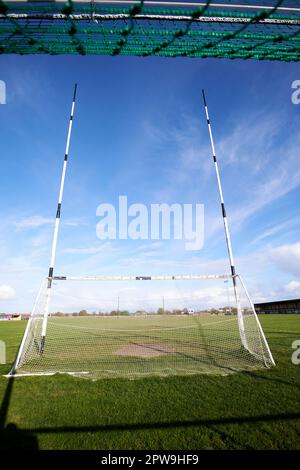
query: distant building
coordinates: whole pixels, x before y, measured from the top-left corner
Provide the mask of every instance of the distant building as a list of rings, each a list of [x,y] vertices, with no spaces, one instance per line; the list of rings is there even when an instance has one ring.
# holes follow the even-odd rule
[[[191,315],[195,313],[195,310],[191,308],[184,308],[182,312],[180,313],[184,314]]]
[[[258,314],[300,314],[300,299],[294,299],[290,300],[286,300],[274,301],[270,302],[258,303],[254,305],[255,309]]]
[[[10,320],[17,321],[21,320],[22,318],[21,314],[12,314]]]
[[[19,320],[23,319],[22,318],[21,314],[0,314],[0,322],[1,320],[4,321],[12,320],[14,321]]]

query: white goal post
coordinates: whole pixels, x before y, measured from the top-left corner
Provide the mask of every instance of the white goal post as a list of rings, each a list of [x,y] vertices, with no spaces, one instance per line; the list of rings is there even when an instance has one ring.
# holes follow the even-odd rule
[[[125,275],[75,276],[55,276],[54,269],[64,187],[75,106],[77,85],[75,85],[72,104],[56,214],[49,271],[46,279],[42,282],[13,367],[10,375],[54,374],[60,372],[95,378],[104,377],[118,377],[135,378],[150,375],[166,376],[204,373],[227,374],[231,372],[275,365],[274,360],[253,304],[244,283],[236,271],[218,164],[205,94],[202,93],[220,201],[231,275],[159,275],[141,276]]]

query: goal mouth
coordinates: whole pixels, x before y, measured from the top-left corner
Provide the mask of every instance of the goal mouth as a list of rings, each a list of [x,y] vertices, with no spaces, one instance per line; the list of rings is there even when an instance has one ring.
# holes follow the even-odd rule
[[[42,283],[11,374],[18,376],[64,373],[87,378],[126,378],[133,379],[154,376],[164,377],[174,375],[211,374],[225,375],[236,372],[272,366],[274,362],[259,321],[247,292],[239,276],[219,275],[173,275],[166,276],[56,276],[51,279],[51,298],[48,305],[49,277]]]

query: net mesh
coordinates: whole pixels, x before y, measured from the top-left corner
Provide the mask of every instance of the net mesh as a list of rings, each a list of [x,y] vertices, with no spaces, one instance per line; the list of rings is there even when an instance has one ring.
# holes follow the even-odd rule
[[[243,287],[237,277],[238,304],[242,315],[237,315],[237,305],[231,278],[227,279],[222,278],[213,280],[128,282],[108,281],[103,282],[87,281],[57,281],[52,284],[50,306],[44,350],[41,352],[42,327],[44,318],[46,293],[46,282],[42,286],[24,337],[16,365],[18,374],[66,372],[85,377],[94,378],[124,377],[133,379],[148,376],[186,375],[203,373],[228,374],[237,371],[269,366],[273,363],[256,316]],[[241,341],[241,320],[245,335]]]
[[[258,59],[293,61],[298,61],[300,57],[300,1],[292,2],[283,0],[271,1],[266,0],[237,2],[219,0],[216,7],[211,0],[203,1],[200,7],[186,4],[172,6],[172,1],[166,6],[139,1],[135,3],[114,4],[113,0],[104,4],[94,2],[5,2],[0,0],[0,53],[41,54],[89,54],[143,56],[174,56]],[[244,9],[235,5],[244,5]]]

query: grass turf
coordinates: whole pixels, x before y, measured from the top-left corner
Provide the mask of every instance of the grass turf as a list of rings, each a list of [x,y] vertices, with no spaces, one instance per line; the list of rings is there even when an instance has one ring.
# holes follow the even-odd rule
[[[78,449],[300,449],[300,366],[293,365],[291,361],[292,350],[291,345],[293,341],[300,338],[300,316],[292,315],[260,316],[277,365],[274,369],[242,372],[225,376],[210,375],[179,376],[163,378],[155,377],[136,380],[118,379],[103,379],[94,382],[67,376],[17,378],[13,381],[0,377],[0,396],[2,400],[0,415],[0,448]],[[6,342],[8,361],[12,363],[25,326],[24,322],[2,322],[0,326],[0,338]],[[0,366],[0,373],[7,373],[10,365]]]

